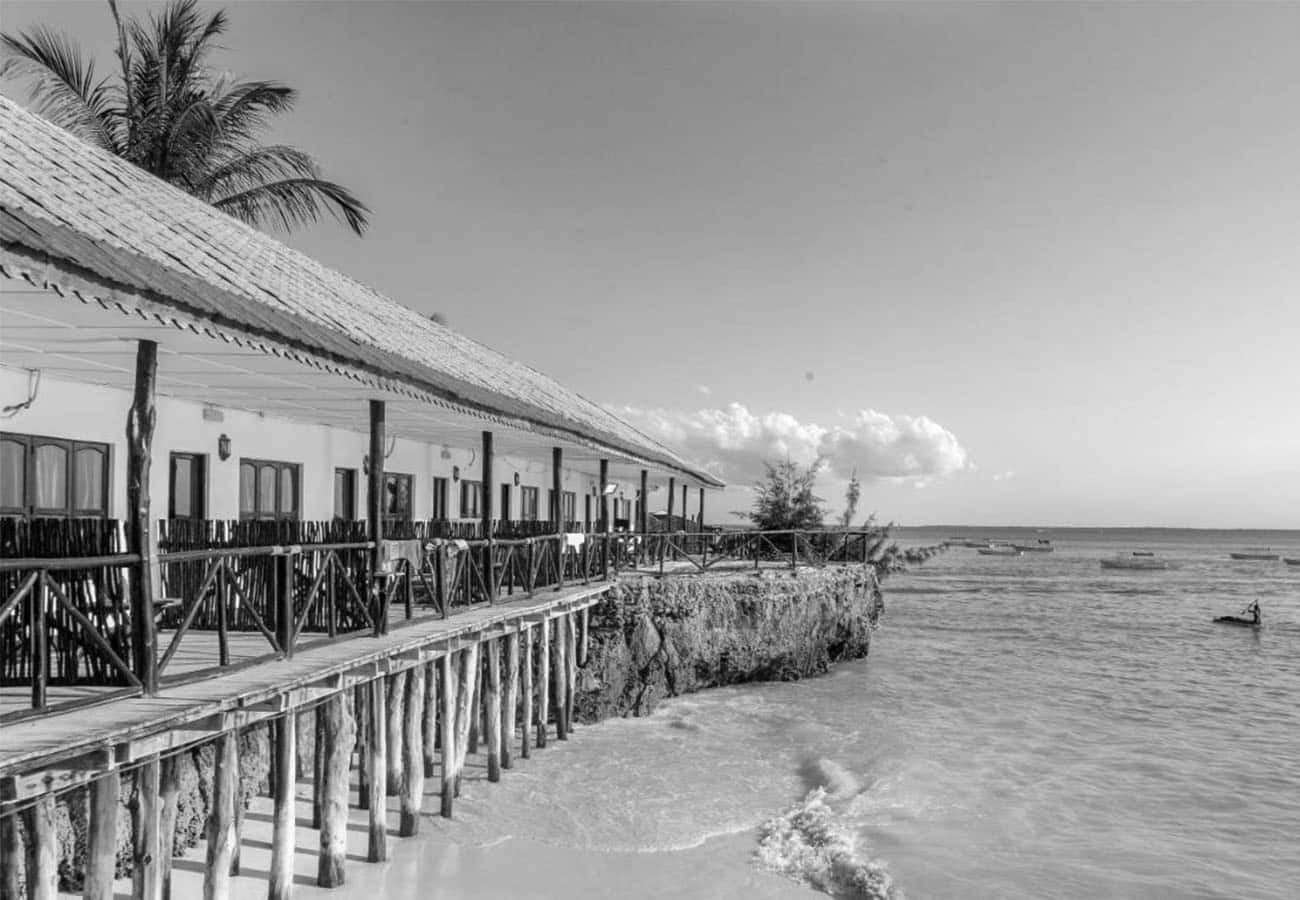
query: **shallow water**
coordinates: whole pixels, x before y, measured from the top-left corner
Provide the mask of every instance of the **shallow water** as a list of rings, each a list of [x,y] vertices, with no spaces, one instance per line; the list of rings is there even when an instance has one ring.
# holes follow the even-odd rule
[[[996,559],[958,548],[886,586],[887,612],[868,659],[841,665],[825,678],[711,691],[665,703],[653,716],[580,728],[571,742],[552,744],[493,785],[471,780],[453,822],[427,819],[434,838],[421,850],[403,844],[407,875],[396,862],[384,882],[397,897],[440,882],[450,860],[466,860],[491,877],[460,881],[448,896],[561,896],[582,885],[598,896],[798,896],[797,879],[848,896],[852,880],[883,871],[910,898],[1186,897],[1291,898],[1300,873],[1300,567],[1228,561],[1228,549],[1266,544],[1300,557],[1300,532],[1260,535],[1189,533],[1057,534],[1055,553]],[[1168,571],[1102,571],[1097,558],[1141,547],[1172,561]],[[1213,625],[1212,616],[1237,612],[1258,595],[1265,611],[1263,630]]]

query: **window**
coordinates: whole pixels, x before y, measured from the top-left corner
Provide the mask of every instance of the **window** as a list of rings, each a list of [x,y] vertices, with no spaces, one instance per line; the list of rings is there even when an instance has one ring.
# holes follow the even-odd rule
[[[576,492],[568,491],[562,492],[562,522],[567,523],[576,522]]]
[[[510,520],[511,516],[511,486],[507,482],[500,485],[501,505],[497,515],[498,518],[504,521]]]
[[[585,530],[591,531],[592,521],[592,498],[590,494],[584,494],[584,512]]]
[[[292,520],[299,518],[299,464],[265,460],[241,459],[240,464],[240,519],[281,520]]]
[[[539,490],[537,487],[523,487],[521,490],[521,518],[526,521],[536,521],[538,518]]]
[[[170,456],[169,475],[169,518],[176,519],[201,520],[205,518],[206,468],[206,457],[201,454],[172,452]]]
[[[461,481],[460,518],[476,518],[480,516],[480,508],[482,492],[482,483],[478,481]]]
[[[433,492],[431,514],[432,519],[444,520],[449,518],[448,497],[448,479],[444,477],[433,477]]]
[[[384,480],[383,515],[387,518],[409,521],[412,517],[413,474],[385,473]]]
[[[356,501],[357,493],[356,488],[357,470],[350,468],[334,468],[334,493],[333,516],[336,521],[351,521],[356,519]]]
[[[0,513],[9,515],[103,517],[108,514],[108,445],[48,437],[6,433],[0,433]]]

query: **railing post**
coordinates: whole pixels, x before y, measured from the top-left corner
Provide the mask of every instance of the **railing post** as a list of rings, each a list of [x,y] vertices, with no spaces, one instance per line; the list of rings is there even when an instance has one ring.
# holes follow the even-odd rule
[[[485,429],[482,433],[482,478],[481,521],[486,543],[483,553],[483,579],[487,592],[487,601],[490,605],[494,603],[496,598],[492,525],[493,469],[493,433]]]
[[[386,401],[371,399],[369,403],[369,473],[367,507],[367,514],[369,538],[373,545],[369,554],[371,595],[374,599],[374,615],[373,635],[377,637],[387,632],[387,596],[385,580],[380,570],[382,558],[385,436]]]
[[[293,569],[293,558],[289,548],[281,548],[282,552],[275,558],[274,573],[274,599],[276,604],[277,626],[277,639],[280,643],[285,659],[292,659],[294,654],[295,634],[293,585],[292,573]]]
[[[138,340],[137,347],[133,400],[128,414],[126,427],[127,459],[127,552],[138,555],[139,561],[134,578],[130,579],[131,590],[132,644],[134,669],[146,696],[156,696],[158,689],[158,678],[156,648],[156,629],[153,610],[153,543],[150,530],[150,497],[149,486],[152,440],[156,424],[155,388],[157,365],[157,343],[149,340]]]
[[[640,488],[638,508],[638,531],[640,535],[639,564],[646,565],[648,558],[648,470],[642,469],[640,473]]]
[[[41,570],[39,577],[29,593],[32,666],[32,708],[41,709],[46,706],[48,677],[48,640],[46,610],[48,598],[47,571]]]

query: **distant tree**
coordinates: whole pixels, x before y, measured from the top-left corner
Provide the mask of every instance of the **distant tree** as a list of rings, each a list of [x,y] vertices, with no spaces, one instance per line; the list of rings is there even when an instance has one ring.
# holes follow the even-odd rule
[[[841,528],[848,528],[855,514],[861,495],[861,485],[854,467],[846,489],[845,500],[845,508],[839,518]]]
[[[85,60],[79,47],[67,37],[43,26],[19,35],[4,33],[0,77],[28,78],[35,111],[84,140],[124,159],[254,227],[276,224],[288,230],[317,221],[327,210],[360,236],[367,226],[369,210],[345,187],[324,179],[314,158],[294,147],[260,144],[258,137],[274,115],[290,110],[297,96],[291,87],[272,81],[240,81],[208,65],[207,56],[228,24],[224,10],[203,16],[194,0],[172,0],[161,14],[146,21],[121,19],[115,0],[108,1],[117,29],[117,56],[121,67],[116,79],[96,78],[93,61]]]
[[[821,529],[825,514],[821,498],[814,495],[815,478],[822,465],[820,458],[804,469],[788,459],[782,462],[765,462],[765,477],[755,484],[755,501],[748,517],[757,528],[764,531]]]

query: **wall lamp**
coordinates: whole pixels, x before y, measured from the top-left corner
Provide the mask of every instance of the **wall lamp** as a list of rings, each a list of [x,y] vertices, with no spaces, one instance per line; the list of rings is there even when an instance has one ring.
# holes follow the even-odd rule
[[[231,455],[232,450],[231,443],[231,438],[224,433],[219,436],[217,444],[218,448],[218,456],[221,461],[227,460]]]

